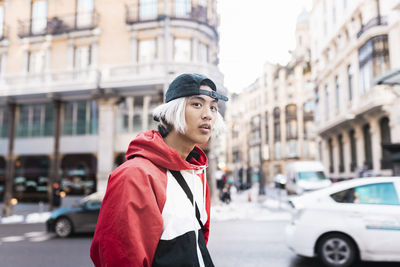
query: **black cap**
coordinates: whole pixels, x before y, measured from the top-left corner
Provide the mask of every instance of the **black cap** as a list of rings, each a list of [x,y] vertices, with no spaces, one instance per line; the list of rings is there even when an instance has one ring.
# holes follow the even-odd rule
[[[181,74],[173,80],[168,89],[165,96],[165,101],[166,103],[177,98],[195,95],[201,95],[199,94],[207,95],[213,98],[218,99],[225,101],[229,101],[227,97],[217,93],[217,89],[216,86],[212,80],[202,75],[198,74]],[[206,85],[210,87],[213,91],[201,90],[200,87],[201,85]]]

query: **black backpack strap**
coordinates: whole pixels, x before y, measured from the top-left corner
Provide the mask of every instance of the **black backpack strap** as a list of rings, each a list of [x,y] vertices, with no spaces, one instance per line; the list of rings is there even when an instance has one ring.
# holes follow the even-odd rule
[[[171,173],[174,177],[183,190],[186,194],[188,198],[192,204],[192,206],[194,201],[193,199],[193,195],[189,187],[184,178],[180,172],[181,171],[176,171],[170,170]],[[204,226],[200,219],[200,213],[196,201],[195,204],[194,202],[195,206],[196,217],[202,229],[204,228]]]

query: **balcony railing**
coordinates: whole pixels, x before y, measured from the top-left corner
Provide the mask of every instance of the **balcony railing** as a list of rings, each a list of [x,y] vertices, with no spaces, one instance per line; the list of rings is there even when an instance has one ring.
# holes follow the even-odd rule
[[[126,5],[126,24],[130,25],[141,22],[152,21],[157,20],[161,20],[165,18],[165,14],[159,14],[157,8],[157,4],[148,4],[144,7],[140,7],[137,5]],[[207,16],[207,7],[201,6],[192,6],[188,12],[179,11],[174,9],[172,14],[169,18],[176,19],[180,19],[191,20],[203,23],[209,23]]]
[[[100,75],[99,71],[92,69],[88,69],[86,70],[54,71],[49,72],[8,75],[1,79],[0,80],[1,85],[0,88],[0,95],[13,95],[36,94],[40,94],[54,92],[60,92],[96,88],[99,81]]]
[[[76,31],[90,30],[96,28],[98,25],[99,19],[99,15],[95,12],[91,12],[87,13],[80,13],[72,15],[62,16],[58,17],[58,16],[47,19],[31,19],[27,21],[19,21],[19,27],[18,34],[20,38],[35,36],[48,35],[54,35],[63,34]]]
[[[367,24],[363,25],[362,26],[360,30],[357,34],[357,38],[360,38],[362,35],[364,33],[371,28],[378,26],[387,25],[387,19],[388,18],[379,16],[379,17],[374,18],[370,20]]]

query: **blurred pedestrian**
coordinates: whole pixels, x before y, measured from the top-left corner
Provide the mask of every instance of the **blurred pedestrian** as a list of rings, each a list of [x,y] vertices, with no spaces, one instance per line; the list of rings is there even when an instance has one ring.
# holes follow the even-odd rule
[[[149,131],[139,134],[130,144],[126,154],[128,160],[111,173],[99,217],[91,249],[91,258],[96,266],[171,266],[214,266],[206,246],[209,234],[210,214],[210,200],[206,177],[207,156],[197,145],[207,143],[212,133],[221,129],[223,124],[222,116],[218,112],[218,100],[229,100],[224,96],[219,94],[214,83],[206,77],[198,74],[184,74],[177,77],[170,85],[166,93],[165,103],[154,110],[153,116],[160,123],[157,131]]]
[[[61,189],[59,183],[57,183],[57,182],[53,184],[52,189],[52,207],[53,207],[57,208],[61,206],[61,197],[60,192],[61,194]]]

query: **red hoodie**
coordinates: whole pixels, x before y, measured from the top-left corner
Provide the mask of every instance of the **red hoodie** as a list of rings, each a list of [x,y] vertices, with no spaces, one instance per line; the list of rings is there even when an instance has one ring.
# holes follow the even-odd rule
[[[158,131],[148,131],[138,135],[130,144],[126,156],[128,160],[112,172],[109,179],[105,196],[103,201],[90,251],[90,256],[96,266],[199,266],[214,266],[206,247],[209,232],[210,212],[210,203],[209,192],[205,176],[205,169],[207,165],[207,158],[204,152],[196,146],[193,151],[194,156],[188,162],[181,158],[177,151],[167,145]],[[180,171],[189,187],[200,210],[200,219],[204,225],[203,230],[195,215],[195,210],[193,205],[170,171]]]

